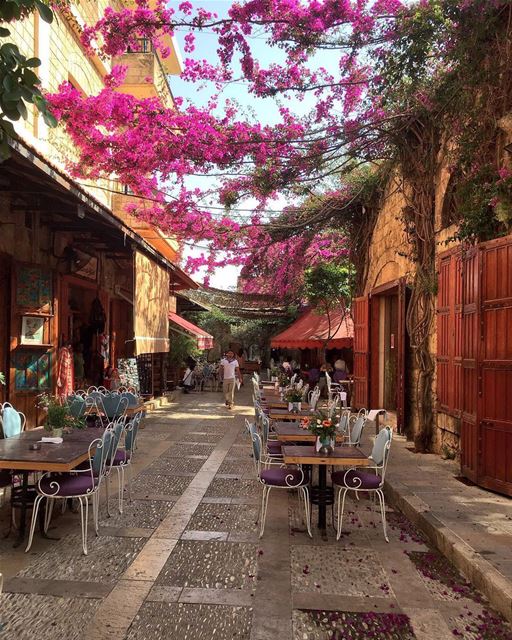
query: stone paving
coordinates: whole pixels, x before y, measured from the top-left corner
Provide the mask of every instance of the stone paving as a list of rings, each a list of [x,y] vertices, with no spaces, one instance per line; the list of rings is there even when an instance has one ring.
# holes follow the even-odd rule
[[[399,512],[388,510],[390,544],[384,541],[377,507],[367,499],[349,503],[342,539],[336,542],[330,516],[326,538],[313,526],[313,541],[307,536],[295,492],[271,492],[265,535],[260,541],[256,526],[261,488],[254,476],[250,445],[243,431],[243,419],[251,414],[248,395],[242,392],[237,409],[228,413],[220,403],[220,394],[207,392],[180,396],[177,402],[148,416],[134,461],[133,503],[126,501],[123,515],[118,513],[112,499],[110,518],[101,506],[99,537],[89,534],[89,556],[81,554],[79,516],[71,511],[55,513],[49,533],[59,541],[36,538],[30,554],[12,548],[12,539],[0,539],[0,565],[5,581],[0,603],[0,640],[211,640],[366,640],[444,640],[457,637],[473,640],[512,640],[511,628],[440,554],[432,549],[419,531]],[[1,521],[7,530],[8,510],[4,507]]]

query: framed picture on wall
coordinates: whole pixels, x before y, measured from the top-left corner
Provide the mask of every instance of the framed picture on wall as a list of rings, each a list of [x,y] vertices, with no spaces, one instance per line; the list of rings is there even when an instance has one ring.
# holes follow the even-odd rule
[[[22,316],[22,320],[21,337],[20,342],[24,345],[40,345],[44,344],[44,328],[45,318],[36,316]]]

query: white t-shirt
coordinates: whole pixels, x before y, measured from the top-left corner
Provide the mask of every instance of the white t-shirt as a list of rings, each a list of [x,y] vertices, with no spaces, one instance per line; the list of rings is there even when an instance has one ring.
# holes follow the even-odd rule
[[[223,376],[225,380],[235,380],[235,369],[239,368],[239,364],[237,360],[230,361],[224,358],[220,363],[223,368]]]

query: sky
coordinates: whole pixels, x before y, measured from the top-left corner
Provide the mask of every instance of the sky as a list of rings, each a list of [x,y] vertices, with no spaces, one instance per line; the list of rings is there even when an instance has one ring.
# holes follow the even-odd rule
[[[272,98],[261,99],[249,94],[243,83],[234,83],[225,88],[222,95],[225,99],[236,100],[242,112],[250,115],[264,124],[271,124],[279,120],[278,102]],[[184,53],[184,37],[188,31],[177,30],[176,35],[182,56],[208,60],[212,64],[217,63],[217,40],[215,34],[207,31],[196,34],[195,51],[191,54]],[[195,83],[186,82],[177,76],[170,76],[170,83],[174,95],[191,101],[197,106],[205,106],[213,90],[211,86],[205,89],[199,89]],[[282,55],[279,49],[269,47],[261,35],[254,33],[250,40],[254,55],[264,68],[272,62],[279,62]],[[222,289],[235,288],[240,268],[230,266],[219,270],[210,278],[210,285]],[[226,16],[232,0],[195,0],[193,4],[216,13],[221,17]],[[304,114],[311,108],[314,98],[310,97],[300,103],[297,99],[283,101],[294,113]],[[215,180],[202,175],[190,180],[190,185],[205,188],[215,187]],[[320,61],[322,65],[333,70],[336,65],[336,58],[332,55]],[[185,245],[185,256],[200,254],[205,250]],[[282,198],[268,207],[279,211],[289,203]],[[239,204],[240,208],[251,209],[256,203],[249,200]],[[168,5],[176,10],[180,0],[171,0]],[[204,274],[198,273],[192,275],[198,282],[202,281]]]

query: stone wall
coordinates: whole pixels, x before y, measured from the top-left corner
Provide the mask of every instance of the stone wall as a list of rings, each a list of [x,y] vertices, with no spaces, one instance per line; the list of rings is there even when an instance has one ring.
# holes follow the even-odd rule
[[[407,204],[402,191],[403,185],[399,176],[394,176],[387,187],[386,194],[375,225],[369,255],[368,275],[364,289],[364,295],[368,295],[377,287],[387,284],[404,277],[410,284],[415,272],[415,264],[409,259],[410,248],[404,230],[402,219],[402,209]],[[435,208],[436,256],[455,245],[452,239],[456,231],[454,225],[442,229],[442,211],[444,198],[450,175],[444,166],[437,177]],[[458,420],[446,414],[436,412],[434,417],[435,423],[434,450],[450,457],[454,456],[458,450],[459,431]],[[408,417],[407,430],[411,438],[417,432],[419,423],[415,399],[418,374],[413,352],[410,348],[406,356],[407,375],[406,384],[406,409]],[[431,327],[430,342],[430,350],[435,361],[437,351],[436,332],[436,324],[435,319]],[[436,407],[435,377],[432,391]]]

